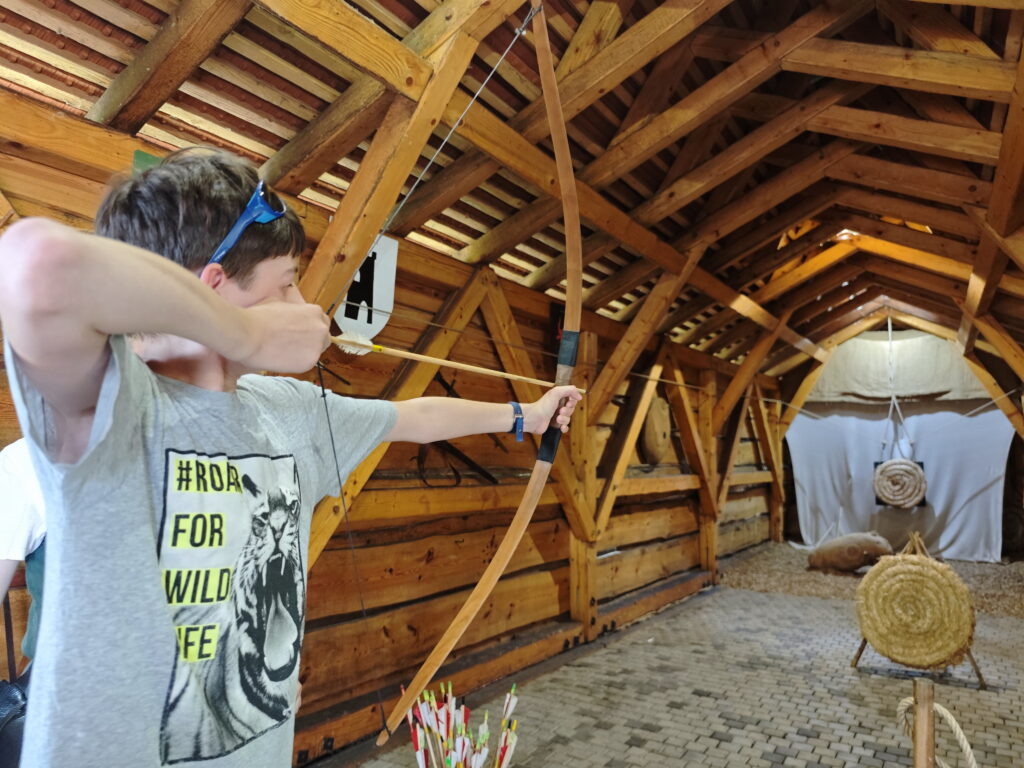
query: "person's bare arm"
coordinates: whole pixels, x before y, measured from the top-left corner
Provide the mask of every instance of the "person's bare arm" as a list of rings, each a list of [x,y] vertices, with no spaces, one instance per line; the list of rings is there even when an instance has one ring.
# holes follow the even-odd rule
[[[384,440],[424,443],[476,434],[508,431],[513,423],[513,408],[507,403],[489,403],[452,398],[422,397],[394,403],[398,416],[397,421]],[[524,419],[524,432],[542,435],[553,422],[565,433],[576,403],[581,399],[580,391],[571,386],[554,387],[536,402],[522,404]]]
[[[6,336],[23,370],[50,406],[58,436],[53,458],[58,461],[75,461],[84,449],[108,356],[107,336],[115,334],[140,333],[166,333],[197,341],[229,359],[278,372],[301,372],[311,367],[329,342],[327,319],[318,306],[275,302],[244,309],[231,305],[185,269],[150,252],[115,241],[85,234],[43,219],[26,219],[14,224],[0,239],[0,315]]]

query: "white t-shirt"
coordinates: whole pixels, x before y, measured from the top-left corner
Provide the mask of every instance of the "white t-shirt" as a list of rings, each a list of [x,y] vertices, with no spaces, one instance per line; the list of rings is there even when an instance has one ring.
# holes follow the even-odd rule
[[[0,559],[21,561],[38,547],[43,540],[46,530],[43,496],[29,453],[26,440],[20,439],[0,451]]]

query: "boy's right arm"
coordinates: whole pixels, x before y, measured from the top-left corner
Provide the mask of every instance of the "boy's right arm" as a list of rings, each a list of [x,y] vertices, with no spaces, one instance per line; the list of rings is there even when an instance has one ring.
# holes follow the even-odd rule
[[[130,245],[82,233],[44,219],[25,219],[10,227],[0,239],[0,317],[7,340],[18,357],[19,366],[50,407],[57,432],[52,458],[56,461],[74,462],[84,451],[109,354],[107,337],[114,334],[167,333],[196,341],[226,357],[256,369],[262,368],[285,373],[309,370],[329,342],[328,321],[318,306],[275,302],[244,309],[227,302],[187,270],[159,256]]]

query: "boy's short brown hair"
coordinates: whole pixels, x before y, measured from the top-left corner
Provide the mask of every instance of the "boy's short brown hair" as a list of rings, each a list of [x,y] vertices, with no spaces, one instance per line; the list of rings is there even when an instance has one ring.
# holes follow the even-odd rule
[[[97,213],[95,224],[97,234],[138,246],[159,254],[194,272],[200,271],[208,262],[217,247],[245,208],[259,181],[256,169],[251,163],[226,151],[204,147],[191,147],[171,153],[157,165],[144,171],[114,180]],[[284,216],[269,223],[250,224],[221,262],[227,275],[245,285],[258,263],[267,258],[301,254],[305,243],[304,232],[296,214],[289,208]]]

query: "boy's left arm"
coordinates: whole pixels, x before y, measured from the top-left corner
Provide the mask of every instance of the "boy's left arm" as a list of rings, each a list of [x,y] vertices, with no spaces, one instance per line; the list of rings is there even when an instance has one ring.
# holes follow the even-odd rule
[[[442,397],[423,397],[394,403],[397,413],[397,421],[384,440],[424,443],[482,433],[509,432],[514,423],[514,408],[508,403],[489,403]],[[535,434],[543,434],[552,423],[567,432],[570,419],[576,404],[581,398],[580,391],[571,385],[551,388],[538,400],[532,403],[523,403],[524,431]]]

